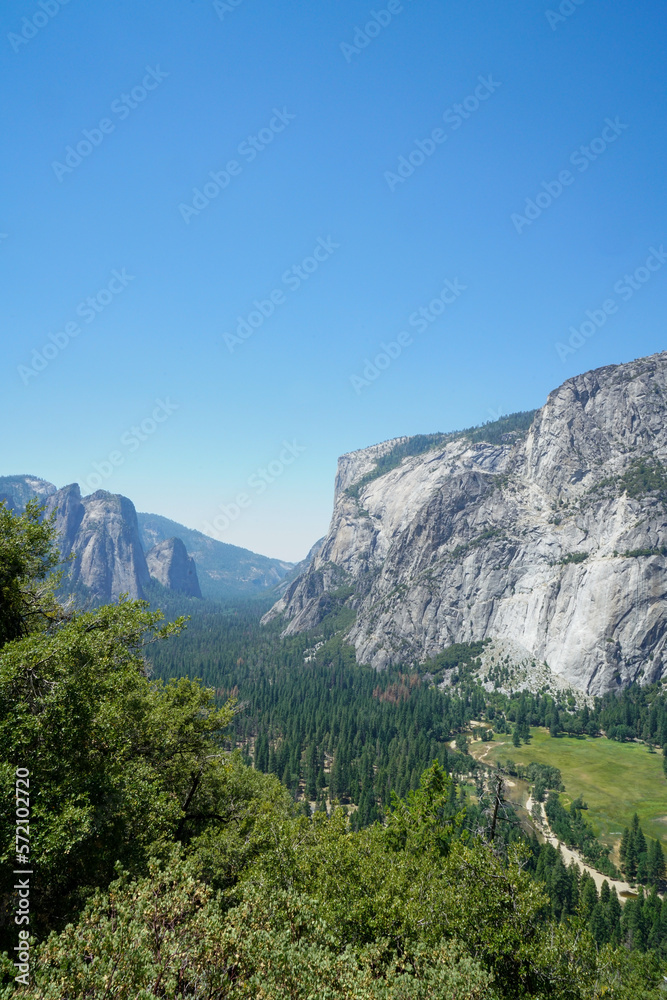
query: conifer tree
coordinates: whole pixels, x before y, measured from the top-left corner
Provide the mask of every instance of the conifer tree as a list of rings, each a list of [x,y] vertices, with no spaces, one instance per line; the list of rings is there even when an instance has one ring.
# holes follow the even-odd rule
[[[634,880],[637,875],[637,868],[638,860],[636,846],[636,834],[638,830],[638,818],[636,814],[633,818],[632,824],[628,831],[628,835],[625,848],[624,865],[624,870],[626,875],[630,880]]]
[[[646,839],[640,826],[638,826],[634,839],[634,847],[637,863],[636,878],[640,883],[644,884],[649,880],[648,860]]]
[[[600,900],[594,907],[589,922],[589,929],[594,939],[598,945],[604,945],[609,939],[609,930],[607,918],[607,913],[605,907]]]
[[[580,890],[580,901],[579,905],[582,916],[589,920],[598,901],[598,895],[594,880],[588,873],[584,872],[581,877]]]
[[[609,941],[615,944],[621,943],[621,922],[622,908],[615,887],[611,890],[607,910],[607,919],[609,930]]]
[[[318,771],[317,748],[315,744],[311,743],[308,750],[306,768],[306,783],[305,796],[308,801],[316,800],[317,795],[317,777]]]
[[[661,907],[660,922],[661,954],[667,958],[667,893],[663,899]]]
[[[640,887],[638,898],[628,900],[623,911],[621,923],[625,939],[628,946],[639,951],[646,951],[647,935],[644,911],[644,891]]]
[[[663,850],[660,841],[654,839],[651,843],[648,849],[647,873],[650,884],[656,886],[665,878],[665,860]]]
[[[580,882],[578,866],[573,861],[569,868],[570,878],[570,895],[572,912],[576,912],[579,906]]]

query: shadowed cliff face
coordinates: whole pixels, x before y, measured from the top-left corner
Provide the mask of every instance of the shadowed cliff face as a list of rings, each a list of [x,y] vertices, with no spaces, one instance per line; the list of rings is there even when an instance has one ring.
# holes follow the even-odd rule
[[[85,588],[92,602],[99,603],[117,599],[120,594],[127,593],[134,598],[143,598],[145,585],[149,582],[148,567],[139,536],[136,512],[133,504],[127,498],[100,490],[82,499],[78,484],[73,484],[55,492],[46,499],[46,514],[55,511],[60,551],[63,559],[73,556],[69,568],[71,589]]]
[[[600,693],[636,679],[649,682],[667,672],[663,662],[667,620],[667,560],[661,549],[667,542],[667,353],[619,366],[610,366],[569,380],[551,394],[526,433],[492,445],[463,434],[424,454],[404,458],[399,466],[362,485],[356,498],[349,488],[367,475],[392,442],[340,458],[334,510],[328,535],[306,571],[289,588],[267,617],[285,614],[289,634],[317,625],[331,604],[331,594],[344,584],[354,587],[348,602],[358,613],[349,637],[360,661],[381,668],[389,664],[422,661],[451,644],[489,638],[504,642],[538,663],[546,662],[560,680],[590,693]]]
[[[198,598],[202,598],[195,562],[188,554],[182,541],[178,538],[174,537],[159,543],[146,553],[146,559],[150,576],[167,588],[185,595]]]

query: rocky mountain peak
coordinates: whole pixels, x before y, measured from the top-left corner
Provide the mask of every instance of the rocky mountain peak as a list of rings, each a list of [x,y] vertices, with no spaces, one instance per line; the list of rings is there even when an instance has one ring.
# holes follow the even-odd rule
[[[54,512],[61,556],[64,560],[72,557],[69,570],[71,587],[76,591],[84,591],[93,603],[114,601],[124,592],[135,598],[144,597],[144,588],[149,581],[149,572],[140,539],[135,508],[128,498],[101,490],[82,498],[78,484],[73,484],[51,494],[46,501],[46,514]]]
[[[316,625],[341,598],[357,613],[348,635],[360,661],[377,667],[424,662],[453,643],[489,640],[518,652],[526,664],[546,665],[557,681],[596,694],[636,680],[647,681],[663,676],[667,628],[667,352],[622,365],[609,366],[567,380],[550,394],[542,409],[465,432],[395,440],[341,458],[330,530],[305,572],[289,586],[267,617],[285,615],[285,633],[298,632]]]
[[[171,590],[191,597],[202,598],[195,561],[189,556],[181,539],[172,537],[157,544],[146,553],[146,559],[150,576],[155,579],[163,586]]]

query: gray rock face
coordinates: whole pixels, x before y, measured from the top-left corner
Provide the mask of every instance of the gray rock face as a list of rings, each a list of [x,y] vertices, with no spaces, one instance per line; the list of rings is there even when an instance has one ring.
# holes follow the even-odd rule
[[[41,501],[56,492],[56,487],[52,484],[37,477],[26,475],[0,477],[0,502],[4,501],[10,509],[22,512],[29,500],[38,497]]]
[[[146,553],[146,560],[150,576],[155,579],[164,587],[191,597],[201,598],[202,596],[194,560],[189,556],[181,539],[174,537],[158,543]]]
[[[69,569],[69,585],[76,591],[84,588],[92,603],[103,603],[117,599],[120,594],[127,593],[134,598],[143,598],[145,585],[149,583],[149,573],[139,534],[135,507],[129,499],[100,490],[82,499],[78,484],[73,484],[55,492],[46,501],[47,515],[55,510],[60,552],[63,559],[73,556]]]
[[[490,638],[541,664],[545,662],[560,681],[594,695],[635,680],[649,682],[667,673],[664,660],[667,637],[667,411],[667,352],[627,364],[607,367],[570,379],[553,392],[524,435],[496,445],[461,435],[424,454],[404,458],[400,465],[360,487],[357,498],[346,491],[374,468],[377,457],[405,439],[343,456],[339,461],[334,508],[329,533],[305,572],[291,585],[267,617],[285,614],[288,635],[315,626],[328,611],[342,584],[354,592],[346,600],[358,613],[349,637],[361,662],[380,668],[392,664],[424,661],[453,643]]]

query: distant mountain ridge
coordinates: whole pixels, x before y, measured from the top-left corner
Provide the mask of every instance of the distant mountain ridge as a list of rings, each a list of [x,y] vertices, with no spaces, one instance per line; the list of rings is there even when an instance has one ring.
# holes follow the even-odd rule
[[[172,536],[178,537],[184,542],[186,550],[196,564],[203,596],[212,599],[222,599],[255,594],[278,584],[293,570],[294,564],[258,554],[246,549],[216,540],[195,529],[191,529],[160,515],[139,512],[137,516],[142,542],[146,550]]]
[[[43,500],[58,491],[56,486],[38,477],[26,475],[0,476],[0,502],[5,501],[10,508],[22,511],[29,500],[37,497]]]
[[[22,511],[29,500],[36,497],[45,504],[48,515],[55,511],[61,558],[65,560],[72,556],[69,572],[69,587],[89,603],[109,602],[125,592],[136,598],[143,598],[152,578],[169,590],[188,596],[222,600],[256,594],[280,582],[293,569],[293,564],[254,553],[242,548],[217,541],[197,531],[158,515],[137,513],[131,499],[101,490],[82,498],[78,483],[61,488],[35,476],[0,476],[0,497],[13,509]]]

